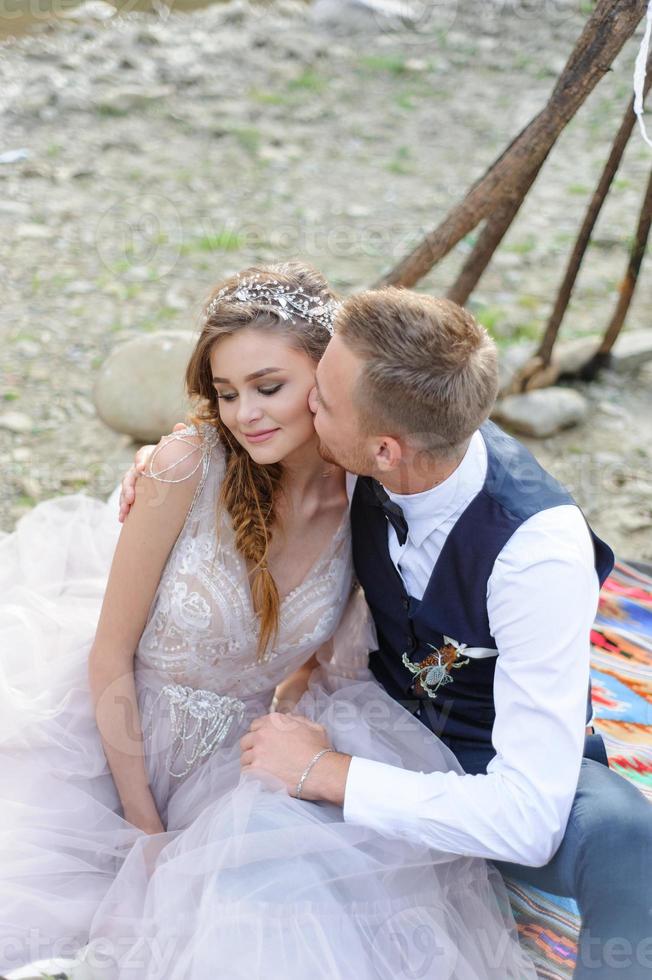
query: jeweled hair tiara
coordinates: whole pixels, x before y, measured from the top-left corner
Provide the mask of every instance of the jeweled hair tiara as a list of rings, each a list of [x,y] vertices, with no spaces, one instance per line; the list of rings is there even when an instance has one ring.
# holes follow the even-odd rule
[[[273,279],[268,279],[257,275],[243,280],[235,287],[223,287],[206,308],[206,317],[210,317],[215,312],[222,301],[259,302],[274,308],[282,319],[289,320],[298,317],[323,326],[332,337],[334,333],[334,318],[340,304],[334,300],[324,301],[320,298],[304,292],[303,287],[294,289]]]

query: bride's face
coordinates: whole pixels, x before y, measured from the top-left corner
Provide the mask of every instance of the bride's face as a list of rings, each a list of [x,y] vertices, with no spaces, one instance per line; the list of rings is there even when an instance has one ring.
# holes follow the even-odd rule
[[[236,439],[256,462],[266,464],[278,462],[317,440],[308,401],[315,377],[315,365],[308,355],[292,347],[284,336],[252,328],[244,328],[217,340],[212,349],[210,359],[214,385],[219,402],[220,418]]]

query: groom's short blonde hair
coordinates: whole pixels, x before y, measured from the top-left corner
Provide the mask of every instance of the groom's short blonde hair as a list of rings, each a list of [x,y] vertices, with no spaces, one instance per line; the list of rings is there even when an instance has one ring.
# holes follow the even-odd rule
[[[452,301],[392,287],[355,294],[343,303],[336,317],[336,333],[365,364],[353,395],[365,434],[390,434],[409,438],[420,447],[437,455],[454,455],[464,448],[472,434],[488,417],[496,397],[498,386],[498,367],[496,344],[468,311]]]

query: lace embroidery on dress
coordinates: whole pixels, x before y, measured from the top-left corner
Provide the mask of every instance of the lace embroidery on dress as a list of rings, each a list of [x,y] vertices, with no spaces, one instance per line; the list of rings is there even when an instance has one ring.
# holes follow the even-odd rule
[[[227,696],[221,696],[210,691],[177,684],[165,684],[154,702],[153,708],[162,697],[167,698],[170,728],[174,738],[168,749],[165,762],[167,771],[173,778],[180,778],[188,774],[198,761],[212,752],[226,738],[235,720],[242,721],[245,713],[245,704],[239,699]],[[174,764],[181,753],[183,766],[180,771],[174,772]],[[154,716],[153,709],[146,736],[151,735],[151,727]]]
[[[166,683],[152,704],[149,722],[144,731],[144,737],[151,737],[156,705],[164,698],[167,702],[168,721],[172,737],[165,757],[165,767],[170,776],[177,779],[186,776],[200,760],[208,755],[224,741],[235,722],[244,719],[246,704],[238,698],[220,695],[212,691],[177,683]],[[165,484],[177,484],[191,478],[202,465],[202,473],[186,518],[186,525],[204,486],[208,470],[211,441],[204,432],[203,439],[195,426],[187,426],[185,432],[174,433],[156,447],[150,458],[145,476]],[[208,604],[198,598],[193,614],[194,623],[186,619],[187,625],[206,629],[210,624],[210,610]],[[175,599],[183,601],[187,595],[187,585],[183,582],[176,582],[173,592]],[[165,457],[161,468],[157,468],[156,459],[163,451]],[[190,447],[184,455],[179,455],[181,442]],[[175,772],[175,764],[181,755],[181,768]],[[181,563],[185,572],[190,571],[190,565]],[[191,555],[193,550],[186,547],[186,555]]]
[[[225,467],[224,452],[217,431],[207,424],[173,433],[153,454],[148,475],[164,483],[176,483],[193,476],[201,466],[201,474],[186,520],[166,563],[136,655],[137,663],[156,672],[165,681],[154,704],[165,707],[172,738],[165,764],[171,776],[183,776],[216,748],[241,721],[269,709],[276,686],[306,661],[335,632],[351,592],[352,575],[349,524],[346,515],[334,537],[301,584],[282,599],[278,637],[262,662],[257,659],[258,621],[254,613],[244,557],[237,551],[230,515],[217,505]],[[148,732],[157,723],[153,705]],[[181,755],[182,765],[174,768]]]

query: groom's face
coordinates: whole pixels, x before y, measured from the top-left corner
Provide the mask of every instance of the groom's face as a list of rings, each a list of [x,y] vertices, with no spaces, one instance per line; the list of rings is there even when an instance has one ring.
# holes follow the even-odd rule
[[[320,439],[319,452],[326,461],[336,463],[352,473],[367,475],[374,471],[374,461],[369,439],[362,431],[354,398],[355,387],[363,366],[362,362],[336,334],[329,343],[316,371],[316,384],[310,399],[310,405],[314,415],[315,428]]]

